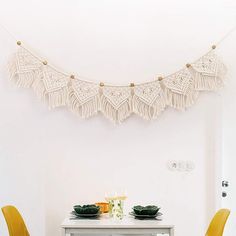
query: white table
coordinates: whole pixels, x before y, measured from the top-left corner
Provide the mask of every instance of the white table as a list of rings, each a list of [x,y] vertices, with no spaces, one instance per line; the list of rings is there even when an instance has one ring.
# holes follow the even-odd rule
[[[69,217],[64,220],[61,226],[62,230],[62,236],[67,236],[75,234],[101,234],[105,235],[120,234],[147,234],[151,235],[162,234],[167,234],[170,236],[174,236],[174,226],[167,224],[163,221],[153,220],[137,220],[130,216],[126,216],[121,220],[114,220],[110,218],[106,214],[97,219],[73,219],[73,220]]]

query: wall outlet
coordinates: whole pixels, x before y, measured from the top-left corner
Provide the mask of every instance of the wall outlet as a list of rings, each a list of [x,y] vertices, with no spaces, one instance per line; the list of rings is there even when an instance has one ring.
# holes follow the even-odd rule
[[[192,171],[195,167],[194,163],[191,161],[184,161],[180,160],[176,161],[177,160],[172,160],[168,162],[168,168],[172,171]]]

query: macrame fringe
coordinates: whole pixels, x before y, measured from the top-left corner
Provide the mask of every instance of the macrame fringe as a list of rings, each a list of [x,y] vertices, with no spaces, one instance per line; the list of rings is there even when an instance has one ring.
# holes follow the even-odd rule
[[[8,68],[11,80],[19,87],[32,88],[36,94],[42,101],[47,103],[51,108],[68,105],[72,111],[84,118],[90,117],[100,111],[108,118],[114,122],[119,123],[126,119],[133,112],[148,120],[156,118],[164,110],[167,105],[182,110],[194,104],[200,91],[217,89],[223,86],[226,72],[226,68],[222,62],[213,54],[206,54],[188,67],[188,73],[182,70],[173,74],[169,79],[171,83],[163,83],[162,90],[158,97],[152,94],[152,89],[159,89],[151,83],[146,83],[141,85],[136,94],[132,88],[126,86],[122,89],[115,86],[104,89],[99,92],[96,84],[86,85],[87,82],[81,80],[74,89],[68,84],[69,77],[49,67],[45,67],[40,60],[35,57],[22,47],[14,55],[8,64]],[[124,97],[111,97],[111,90],[117,91]],[[87,91],[79,92],[84,85],[92,89],[92,93]],[[143,95],[141,89],[143,92],[151,90],[150,94]],[[163,81],[169,77],[165,77]]]
[[[53,91],[54,92],[50,92],[46,95],[48,95],[48,104],[50,108],[54,108],[67,105],[68,97],[68,87],[64,87],[59,90]]]
[[[16,53],[14,53],[8,63],[7,66],[8,71],[9,75],[9,79],[12,81],[14,81],[17,71],[16,64]]]
[[[58,90],[51,92],[47,92],[45,88],[44,84],[42,80],[38,79],[39,80],[35,80],[32,86],[33,89],[35,93],[40,100],[47,104],[50,109],[52,109],[58,107],[67,105],[68,101],[68,88],[66,87],[64,87],[59,90]]]
[[[193,91],[187,94],[187,95],[176,93],[167,88],[165,88],[164,91],[166,99],[166,103],[170,106],[177,109],[183,110],[188,107],[189,107],[194,104],[197,98],[199,93],[197,91]]]
[[[143,101],[136,95],[134,93],[132,101],[133,108],[133,112],[139,115],[145,119],[148,120],[156,118],[165,108],[166,107],[166,103],[164,97],[162,97],[158,99],[155,100],[151,106],[147,104]]]
[[[38,78],[34,80],[33,85],[32,83],[32,88],[35,93],[40,100],[44,102],[47,102],[46,95],[46,90],[41,76],[39,75],[38,74]]]
[[[166,107],[166,103],[165,98],[163,98],[155,100],[152,106],[153,110],[153,115],[152,119],[155,119],[159,116],[162,111],[164,111],[165,107]]]
[[[220,88],[223,87],[225,74],[221,72],[215,75],[209,74],[209,75],[198,72],[194,70],[192,70],[193,77],[193,81],[194,89],[201,91],[206,91],[215,90]]]
[[[8,68],[10,80],[14,82],[14,84],[18,87],[29,88],[32,86],[33,82],[35,79],[35,73],[34,71],[30,72],[22,73],[18,73],[17,68],[17,52],[8,63]]]
[[[32,88],[35,93],[40,100],[47,104],[50,109],[51,109],[62,106],[66,106],[68,102],[68,96],[69,90],[67,86],[65,86],[61,88],[54,91],[47,92],[43,80],[43,75],[42,73],[38,73],[38,74],[32,85]]]
[[[71,87],[70,89],[68,99],[69,106],[72,111],[73,112],[83,118],[88,118],[96,114],[97,114],[99,107],[99,95],[97,95],[92,98],[88,101],[84,103],[81,103],[78,99],[73,89]]]
[[[126,119],[128,117],[129,117],[132,111],[131,106],[131,99],[128,99],[116,109],[109,101],[104,95],[101,95],[100,99],[101,103],[101,107],[100,109],[101,111],[107,118],[116,123],[120,123]]]
[[[197,64],[193,63],[193,64],[189,69],[193,76],[193,81],[194,89],[198,90],[199,91],[209,91],[218,89],[222,87],[223,87],[224,83],[225,76],[227,72],[226,66],[224,64],[217,56],[217,55],[211,52],[206,55],[202,57],[203,58],[208,56],[209,54],[210,58],[206,60],[205,64],[201,64],[201,58],[195,63]],[[210,68],[205,72],[204,70],[206,67],[207,69],[207,65]],[[201,66],[205,66],[202,70]],[[199,64],[200,62],[200,67],[199,69]],[[210,65],[213,64],[212,66]]]

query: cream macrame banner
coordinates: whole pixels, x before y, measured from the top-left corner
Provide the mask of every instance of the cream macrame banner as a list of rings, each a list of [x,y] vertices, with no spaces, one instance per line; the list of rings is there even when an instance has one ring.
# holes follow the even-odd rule
[[[226,69],[223,63],[219,59],[214,52],[215,46],[212,46],[212,50],[194,62],[186,65],[186,67],[175,73],[166,77],[160,77],[156,80],[149,82],[136,85],[132,83],[128,86],[112,86],[101,83],[88,82],[79,77],[72,75],[67,75],[50,66],[47,62],[41,60],[24,47],[20,41],[17,41],[19,48],[9,63],[10,78],[17,86],[21,87],[32,88],[40,99],[48,104],[49,108],[54,108],[62,106],[66,106],[75,113],[84,118],[88,118],[100,112],[107,118],[116,123],[121,122],[134,113],[148,120],[154,119],[169,106],[181,110],[193,105],[198,97],[200,91],[208,91],[215,90],[223,86]]]

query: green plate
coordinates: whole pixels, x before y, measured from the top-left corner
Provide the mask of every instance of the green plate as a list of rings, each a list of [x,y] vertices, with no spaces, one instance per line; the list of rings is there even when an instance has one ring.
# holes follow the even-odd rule
[[[128,213],[138,219],[154,219],[158,217],[158,216],[162,216],[162,213],[159,213],[159,212],[154,215],[139,215],[134,212],[132,212]],[[161,220],[160,218],[159,220]]]
[[[75,212],[79,214],[98,214],[100,210],[100,207],[95,205],[82,205],[84,206],[78,205],[76,205],[73,207]]]
[[[95,214],[78,214],[77,212],[73,211],[72,210],[71,214],[76,217],[83,218],[96,218],[100,216],[102,214],[99,212]]]
[[[157,214],[160,209],[159,207],[152,205],[144,206],[138,205],[133,207],[133,211],[134,211],[136,215],[153,215]]]

